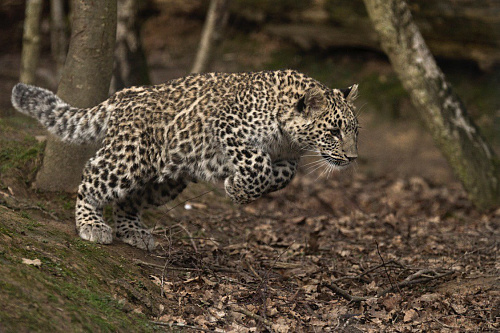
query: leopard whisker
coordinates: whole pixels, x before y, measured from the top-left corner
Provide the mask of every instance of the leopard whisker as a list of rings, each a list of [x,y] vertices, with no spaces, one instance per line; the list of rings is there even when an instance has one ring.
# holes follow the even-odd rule
[[[323,160],[319,159],[321,160],[318,160],[304,164],[304,165],[301,166],[304,167],[317,164],[321,162],[323,162]]]
[[[313,166],[305,171],[309,173],[306,174],[306,176],[309,175],[324,166],[322,164],[318,164],[320,165]]]
[[[323,176],[328,169],[329,165],[325,163],[326,164],[324,169],[316,179],[315,181],[316,181]]]
[[[325,161],[320,161],[324,163],[319,163],[319,165],[316,165],[310,168],[314,170],[312,170],[308,173],[305,175],[307,176],[324,166],[324,164],[322,164],[327,162]]]
[[[327,178],[326,176],[327,180],[328,180],[331,174],[333,168],[330,164],[328,167]]]
[[[302,165],[302,166],[307,168],[305,169],[310,169],[310,168],[320,164],[327,162],[323,159],[320,159],[313,161],[309,163]]]
[[[355,114],[356,119],[360,116],[363,111],[363,109],[367,104],[368,103],[364,103],[364,104],[360,106]]]

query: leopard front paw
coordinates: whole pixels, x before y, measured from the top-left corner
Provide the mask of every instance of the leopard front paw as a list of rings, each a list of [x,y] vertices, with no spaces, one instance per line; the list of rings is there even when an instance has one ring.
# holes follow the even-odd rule
[[[101,222],[91,222],[87,223],[83,223],[77,228],[80,237],[85,240],[102,244],[111,244],[113,236],[112,228]]]
[[[252,195],[247,191],[243,188],[234,184],[234,179],[233,177],[230,177],[226,178],[224,183],[225,187],[225,191],[232,201],[238,204],[245,204],[255,200],[258,197]]]

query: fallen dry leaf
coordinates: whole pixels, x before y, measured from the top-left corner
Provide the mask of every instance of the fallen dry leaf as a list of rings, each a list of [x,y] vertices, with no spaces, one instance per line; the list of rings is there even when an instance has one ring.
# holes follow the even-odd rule
[[[463,314],[467,312],[467,308],[464,306],[460,304],[451,304],[451,306],[456,313],[459,314]]]
[[[407,323],[408,322],[415,320],[418,316],[418,312],[413,309],[410,309],[404,312],[404,314],[403,321]]]
[[[40,267],[42,263],[41,262],[39,259],[33,259],[33,260],[25,258],[22,258],[22,263],[24,264],[31,265],[36,267]]]

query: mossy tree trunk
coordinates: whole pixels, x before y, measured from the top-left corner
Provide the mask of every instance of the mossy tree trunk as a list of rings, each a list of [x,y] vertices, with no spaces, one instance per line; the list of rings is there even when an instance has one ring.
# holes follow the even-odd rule
[[[500,200],[500,169],[499,160],[490,146],[481,135],[479,129],[468,115],[463,103],[453,91],[451,85],[447,82],[443,73],[437,65],[412,17],[410,10],[404,0],[364,0],[370,17],[379,36],[382,47],[389,57],[393,67],[404,86],[409,93],[412,101],[432,135],[437,146],[443,153],[458,178],[459,178],[473,203],[480,209],[490,209],[496,207]]]
[[[229,0],[211,0],[208,11],[206,20],[205,21],[196,57],[191,72],[194,73],[199,73],[207,71],[209,68],[214,49],[220,41],[222,37],[222,32],[227,22],[229,13],[228,8],[229,4]]]
[[[117,9],[116,0],[89,1],[85,0],[73,0],[72,6],[73,12],[72,33],[67,58],[57,93],[66,102],[77,107],[93,107],[107,98],[113,67],[113,55],[116,32],[116,13]],[[75,191],[81,179],[81,172],[85,163],[95,152],[98,146],[84,145],[70,145],[62,142],[50,134],[47,143],[42,167],[37,176],[34,186],[39,189],[46,190]]]
[[[26,0],[26,6],[23,37],[23,43],[21,61],[21,66],[20,81],[27,84],[35,84],[36,68],[38,64],[38,60],[40,55],[40,20],[42,8],[43,0]]]

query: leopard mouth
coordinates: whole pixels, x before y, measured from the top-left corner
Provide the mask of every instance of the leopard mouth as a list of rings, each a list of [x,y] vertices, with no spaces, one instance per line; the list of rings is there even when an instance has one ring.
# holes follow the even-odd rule
[[[331,165],[337,167],[344,167],[350,164],[350,161],[333,157],[324,153],[321,153],[321,156]]]

